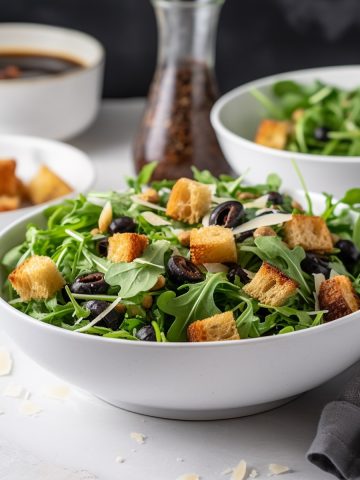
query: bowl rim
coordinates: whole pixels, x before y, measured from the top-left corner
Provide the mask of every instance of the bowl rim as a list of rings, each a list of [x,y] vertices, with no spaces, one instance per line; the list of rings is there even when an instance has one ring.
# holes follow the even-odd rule
[[[340,328],[345,324],[355,321],[359,321],[360,311],[354,312],[339,319],[316,326],[284,334],[228,341],[224,340],[211,342],[145,342],[103,337],[94,335],[80,333],[72,331],[43,322],[28,315],[18,310],[7,302],[2,296],[0,291],[0,311],[3,309],[13,315],[18,315],[20,319],[33,325],[37,328],[50,330],[56,334],[68,336],[74,339],[77,337],[79,341],[92,342],[96,343],[100,342],[113,344],[126,345],[137,348],[160,348],[164,349],[185,348],[209,348],[216,347],[229,348],[241,345],[245,348],[252,345],[286,341],[286,338],[299,338],[303,336],[320,334],[324,331],[336,330]],[[10,235],[12,230],[20,225],[30,221],[34,218],[44,213],[44,207],[39,207],[34,211],[22,216],[11,223],[0,231],[0,244],[4,236]],[[322,195],[318,193],[312,193],[312,195]]]
[[[84,62],[81,69],[72,70],[54,75],[46,74],[29,78],[5,79],[1,80],[0,85],[8,86],[11,85],[23,85],[41,82],[55,82],[67,78],[78,75],[101,68],[105,63],[105,49],[102,43],[95,37],[83,31],[71,28],[56,25],[46,24],[42,24],[34,22],[4,22],[0,24],[0,30],[7,28],[19,29],[23,28],[35,31],[44,31],[61,32],[65,35],[74,35],[82,39],[97,49],[98,59],[94,62],[89,63]],[[69,58],[74,58],[80,61],[84,60],[80,56],[74,56],[69,48],[59,49],[59,51],[53,51],[58,53],[69,54]],[[8,49],[14,48],[9,46]],[[0,52],[1,50],[1,43],[0,45]]]
[[[80,191],[76,189],[69,194],[47,202],[45,202],[40,205],[33,205],[21,207],[16,210],[0,212],[0,220],[6,218],[6,216],[15,214],[19,212],[19,216],[13,223],[21,219],[25,216],[38,212],[38,209],[44,209],[59,202],[75,196],[89,191],[93,186],[95,182],[97,174],[96,173],[96,168],[94,164],[86,153],[80,149],[70,144],[58,140],[29,135],[11,134],[0,134],[0,144],[2,141],[17,142],[33,142],[43,144],[46,146],[51,145],[62,148],[75,153],[83,159],[88,165],[89,178],[88,186]]]
[[[265,87],[271,85],[276,81],[286,79],[290,76],[305,76],[313,74],[315,80],[316,74],[339,71],[345,71],[355,69],[360,72],[360,65],[344,65],[340,66],[329,66],[325,67],[304,69],[285,72],[278,74],[272,75],[248,82],[227,92],[218,99],[213,106],[210,115],[211,123],[214,129],[218,134],[243,147],[261,153],[291,160],[293,158],[306,162],[333,163],[359,163],[360,156],[340,156],[320,155],[280,150],[257,144],[233,132],[222,123],[221,116],[222,110],[237,97],[247,93],[253,88]]]

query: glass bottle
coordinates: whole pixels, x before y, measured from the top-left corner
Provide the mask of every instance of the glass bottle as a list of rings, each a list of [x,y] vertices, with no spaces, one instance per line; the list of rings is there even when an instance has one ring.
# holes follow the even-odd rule
[[[147,104],[135,142],[134,151],[135,168],[138,172],[148,162],[155,161],[159,162],[152,179],[174,179],[184,176],[192,176],[191,168],[192,164],[199,169],[209,169],[213,174],[230,173],[230,168],[223,155],[210,122],[210,111],[218,95],[214,69],[215,46],[218,18],[224,0],[153,0],[158,25],[159,39],[157,67],[149,93]]]

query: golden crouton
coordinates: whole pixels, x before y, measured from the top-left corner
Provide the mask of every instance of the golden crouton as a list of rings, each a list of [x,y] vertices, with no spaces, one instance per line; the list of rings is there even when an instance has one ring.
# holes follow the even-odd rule
[[[0,159],[0,195],[13,196],[17,196],[17,178],[15,173],[16,167],[16,161],[12,159]]]
[[[273,307],[281,306],[293,295],[295,294],[298,286],[296,282],[288,277],[276,267],[264,261],[261,267],[251,281],[251,282],[244,286],[243,290],[250,296],[257,299],[262,303]]]
[[[331,252],[333,248],[333,244],[331,234],[325,222],[321,217],[297,214],[293,215],[292,219],[284,224],[284,240],[290,248],[294,248],[295,246],[299,245],[307,251],[312,251],[322,253]]]
[[[352,313],[360,309],[360,301],[359,297],[355,291],[349,278],[343,275],[338,275],[321,283],[318,297],[319,299],[319,305],[321,310],[328,310],[324,317],[326,321],[331,321]]]
[[[154,203],[158,203],[160,199],[160,197],[158,193],[155,189],[151,188],[149,188],[145,190],[139,195],[139,198],[147,202]]]
[[[28,188],[30,200],[34,204],[38,204],[46,202],[68,194],[72,192],[71,187],[64,181],[46,166],[42,165],[40,168],[36,176],[30,181]]]
[[[214,263],[236,263],[237,259],[237,251],[234,237],[231,229],[219,226],[210,226],[197,229],[192,229],[190,236],[190,249],[191,259],[195,264]]]
[[[14,210],[20,207],[20,201],[21,201],[20,197],[16,196],[14,196],[0,195],[0,212],[9,211]]]
[[[209,211],[211,204],[211,192],[208,186],[186,178],[180,178],[173,187],[171,191],[167,206],[166,214],[176,220],[182,221],[191,224],[198,223],[205,214]]]
[[[284,121],[280,121],[265,119],[260,123],[255,138],[255,143],[263,145],[269,147],[282,150],[285,148],[290,130],[290,124]]]
[[[37,300],[43,300],[48,299],[54,296],[56,292],[60,290],[65,284],[64,280],[56,265],[51,258],[44,256],[36,256],[36,255],[27,259],[14,270],[9,276],[9,280],[14,289],[15,289],[23,301],[28,301],[32,299]]]
[[[131,262],[142,255],[145,249],[148,244],[148,239],[145,235],[141,235],[136,233],[117,233],[110,237],[109,236],[109,240],[108,253],[107,258],[113,262],[117,263],[120,262]]]
[[[234,318],[233,313],[229,311],[205,319],[196,321],[189,325],[187,330],[188,342],[202,342],[226,340],[239,340],[240,338]]]

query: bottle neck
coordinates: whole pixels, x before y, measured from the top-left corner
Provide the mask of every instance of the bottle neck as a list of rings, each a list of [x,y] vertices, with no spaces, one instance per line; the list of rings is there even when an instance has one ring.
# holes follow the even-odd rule
[[[195,0],[191,1],[171,0],[153,0],[158,26],[158,66],[175,65],[190,61],[205,63],[212,69],[215,59],[215,47],[218,19],[223,0]]]

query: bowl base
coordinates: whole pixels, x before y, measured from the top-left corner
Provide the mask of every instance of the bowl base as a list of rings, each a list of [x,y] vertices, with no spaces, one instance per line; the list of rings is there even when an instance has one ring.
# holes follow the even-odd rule
[[[298,395],[275,401],[263,403],[255,405],[225,409],[203,410],[192,410],[170,409],[154,407],[149,407],[141,405],[109,400],[98,397],[102,400],[114,406],[130,412],[159,418],[178,420],[201,421],[230,419],[253,415],[267,411],[281,406],[289,402],[298,397]]]

